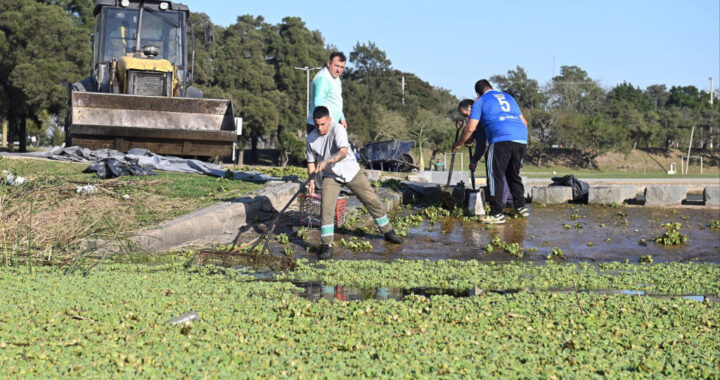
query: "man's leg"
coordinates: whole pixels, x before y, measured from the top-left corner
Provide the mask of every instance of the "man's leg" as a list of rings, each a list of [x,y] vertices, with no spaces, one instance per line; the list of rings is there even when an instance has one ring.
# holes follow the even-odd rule
[[[509,142],[512,144],[512,156],[505,172],[513,199],[515,209],[518,210],[525,207],[524,185],[523,185],[522,180],[519,174],[527,145],[513,142]]]
[[[384,208],[377,195],[372,188],[362,169],[355,177],[353,180],[345,185],[352,191],[371,214],[382,233],[386,233],[392,230],[392,226],[390,223]]]
[[[504,184],[504,180],[505,174],[511,154],[511,148],[508,142],[503,141],[491,144],[488,153],[487,163],[488,169],[488,185],[490,198],[489,201],[491,207],[490,216],[501,215],[504,208],[503,200]]]
[[[503,184],[504,188],[503,193],[503,199],[502,204],[503,202],[503,207],[506,207],[508,203],[512,200],[512,198],[509,185],[508,186],[507,178],[505,175],[503,178]]]
[[[321,238],[323,244],[332,245],[334,236],[334,229],[337,199],[341,189],[341,185],[335,180],[331,178],[325,178],[323,181],[321,203]]]

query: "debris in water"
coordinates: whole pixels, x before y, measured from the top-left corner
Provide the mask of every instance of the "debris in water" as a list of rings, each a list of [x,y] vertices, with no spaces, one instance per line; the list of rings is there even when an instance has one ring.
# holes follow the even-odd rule
[[[190,322],[195,320],[199,320],[199,316],[197,312],[193,311],[191,311],[178,316],[173,318],[167,321],[165,324],[170,324],[175,325],[183,323]]]

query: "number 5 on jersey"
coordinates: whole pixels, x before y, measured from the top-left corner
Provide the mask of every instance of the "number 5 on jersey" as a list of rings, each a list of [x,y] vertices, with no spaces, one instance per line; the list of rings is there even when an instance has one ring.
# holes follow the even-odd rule
[[[504,96],[502,97],[498,97],[496,98],[498,101],[502,110],[505,112],[509,112],[511,108],[510,103],[505,100]]]

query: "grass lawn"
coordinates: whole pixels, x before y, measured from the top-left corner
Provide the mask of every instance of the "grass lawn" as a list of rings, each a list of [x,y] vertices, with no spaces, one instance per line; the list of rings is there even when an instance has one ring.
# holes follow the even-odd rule
[[[243,275],[209,267],[184,269],[180,264],[147,266],[106,264],[88,275],[67,274],[53,267],[22,267],[0,268],[0,287],[4,291],[0,317],[0,357],[4,376],[14,378],[105,378],[109,377],[148,378],[435,378],[442,375],[453,378],[544,378],[599,377],[622,378],[717,378],[720,353],[720,304],[682,299],[586,292],[522,291],[515,293],[487,292],[480,296],[458,298],[442,296],[344,302],[323,300],[311,301],[297,296],[299,289],[288,282],[256,282]],[[580,290],[614,283],[612,272],[617,271],[618,287],[635,278],[657,278],[659,288],[669,287],[686,272],[693,272],[693,286],[675,288],[679,294],[691,288],[717,289],[718,265],[690,264],[635,266],[630,277],[625,277],[625,266],[601,269],[606,280],[597,284],[598,268],[591,266],[541,266],[528,272],[515,270],[512,264],[497,265],[469,262],[467,267],[508,281],[545,283],[559,276],[576,280]],[[402,286],[404,273],[388,263],[358,262],[351,266],[359,278],[372,280],[374,286]],[[438,268],[451,280],[467,273],[459,263],[413,267],[413,282],[435,282]],[[165,322],[188,311],[198,311],[199,321],[172,326]],[[319,270],[301,263],[301,274]],[[667,273],[671,279],[668,283],[654,273]]]
[[[217,202],[243,196],[262,187],[262,185],[243,181],[234,181],[202,175],[159,172],[157,176],[129,177],[101,180],[91,173],[81,173],[89,164],[59,162],[33,159],[13,159],[5,158],[0,161],[0,170],[7,170],[28,180],[24,185],[15,187],[0,186],[0,208],[3,216],[0,228],[0,238],[4,251],[21,252],[35,254],[51,249],[59,253],[70,250],[81,240],[89,237],[106,238],[123,235],[135,230],[152,226]],[[76,187],[88,184],[95,185],[98,189],[94,194],[77,194]]]

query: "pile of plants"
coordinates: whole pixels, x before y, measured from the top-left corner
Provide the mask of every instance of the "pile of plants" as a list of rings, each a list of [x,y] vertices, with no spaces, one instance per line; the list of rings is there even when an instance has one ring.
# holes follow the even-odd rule
[[[276,166],[260,167],[251,167],[246,165],[242,166],[235,167],[231,170],[238,171],[253,171],[269,175],[275,177],[296,176],[301,179],[308,179],[308,172],[306,168],[295,166],[290,166],[280,167]]]
[[[492,253],[495,248],[502,249],[503,251],[519,258],[522,258],[524,255],[524,248],[520,247],[519,243],[508,243],[502,240],[501,236],[496,236],[490,243],[486,245],[485,250],[488,253]]]
[[[356,252],[363,251],[371,251],[373,248],[372,244],[367,240],[362,240],[357,237],[353,236],[348,239],[342,238],[336,242],[341,248],[345,249],[349,249]]]
[[[688,236],[680,232],[680,228],[682,227],[682,223],[677,222],[675,223],[667,223],[663,225],[665,232],[660,236],[655,239],[655,242],[660,245],[669,246],[684,245],[688,240]]]
[[[710,228],[714,230],[720,230],[720,219],[718,220],[713,220],[710,224]]]

